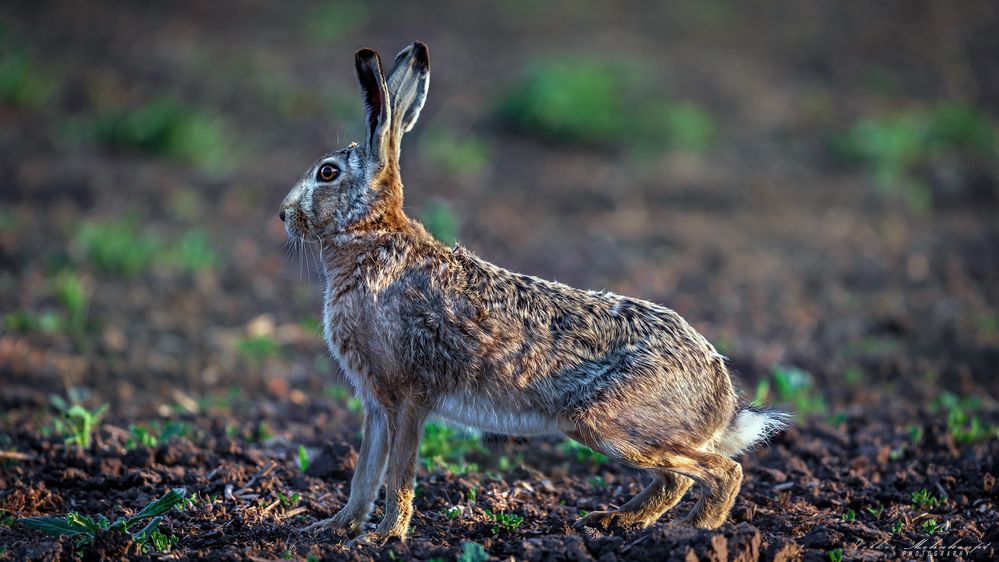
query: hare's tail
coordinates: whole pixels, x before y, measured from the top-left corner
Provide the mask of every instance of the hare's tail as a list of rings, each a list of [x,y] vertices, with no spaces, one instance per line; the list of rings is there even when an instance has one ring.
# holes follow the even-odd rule
[[[719,453],[732,457],[740,454],[758,445],[765,443],[773,436],[790,426],[790,415],[786,413],[765,409],[754,406],[745,406],[737,411],[726,429],[721,432],[715,443],[715,450]]]

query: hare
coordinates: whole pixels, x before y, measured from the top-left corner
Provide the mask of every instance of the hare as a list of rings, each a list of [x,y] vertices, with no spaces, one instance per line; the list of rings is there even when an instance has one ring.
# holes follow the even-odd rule
[[[325,155],[310,166],[281,204],[279,216],[290,236],[322,243],[325,285],[323,326],[326,342],[364,405],[363,439],[348,501],[337,514],[306,529],[341,528],[354,537],[361,534],[383,482],[386,488],[384,518],[375,530],[354,540],[383,542],[394,536],[404,541],[413,511],[415,469],[423,425],[431,415],[488,432],[521,436],[561,433],[652,476],[652,484],[617,510],[588,513],[581,525],[648,526],[673,507],[696,481],[704,491],[686,520],[700,528],[715,528],[725,521],[742,482],[742,467],[731,458],[786,426],[786,415],[740,406],[724,361],[712,345],[674,311],[646,301],[604,292],[586,291],[505,270],[482,259],[460,246],[444,246],[404,212],[399,159],[402,136],[413,128],[427,97],[430,69],[427,45],[417,41],[399,53],[386,76],[376,51],[358,50],[355,62],[363,102],[366,140]]]

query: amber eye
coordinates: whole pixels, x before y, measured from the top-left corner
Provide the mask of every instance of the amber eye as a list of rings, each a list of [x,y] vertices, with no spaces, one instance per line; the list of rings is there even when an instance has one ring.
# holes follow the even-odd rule
[[[330,164],[325,164],[320,167],[318,171],[317,176],[319,180],[328,182],[333,180],[338,174],[338,169],[334,166]]]

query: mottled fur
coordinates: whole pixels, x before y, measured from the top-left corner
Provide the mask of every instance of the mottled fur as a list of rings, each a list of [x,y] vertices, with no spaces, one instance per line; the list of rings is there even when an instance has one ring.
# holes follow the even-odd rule
[[[403,212],[403,190],[398,164],[401,137],[412,127],[425,101],[430,76],[427,46],[416,42],[399,54],[385,79],[377,53],[359,50],[356,61],[368,125],[365,142],[324,156],[309,169],[281,205],[289,235],[321,242],[326,280],[324,323],[326,341],[365,405],[365,432],[348,504],[335,516],[312,527],[338,526],[360,534],[384,479],[386,487],[386,514],[377,530],[365,539],[404,538],[412,512],[413,485],[418,445],[424,421],[433,414],[490,432],[523,435],[562,432],[622,462],[648,470],[654,479],[649,487],[618,510],[588,514],[583,523],[649,525],[676,504],[695,480],[705,489],[688,520],[708,529],[723,524],[741,483],[741,467],[729,457],[783,427],[782,415],[740,410],[724,360],[709,343],[674,311],[645,301],[603,292],[585,291],[499,268],[461,247],[443,246]],[[317,170],[328,163],[340,171],[330,183],[317,180]]]

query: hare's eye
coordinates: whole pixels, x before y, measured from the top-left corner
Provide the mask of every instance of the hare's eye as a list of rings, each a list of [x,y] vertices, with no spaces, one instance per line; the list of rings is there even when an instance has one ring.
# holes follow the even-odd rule
[[[318,171],[317,176],[319,180],[328,182],[332,180],[338,176],[339,170],[334,166],[329,164],[325,164],[320,167]]]

